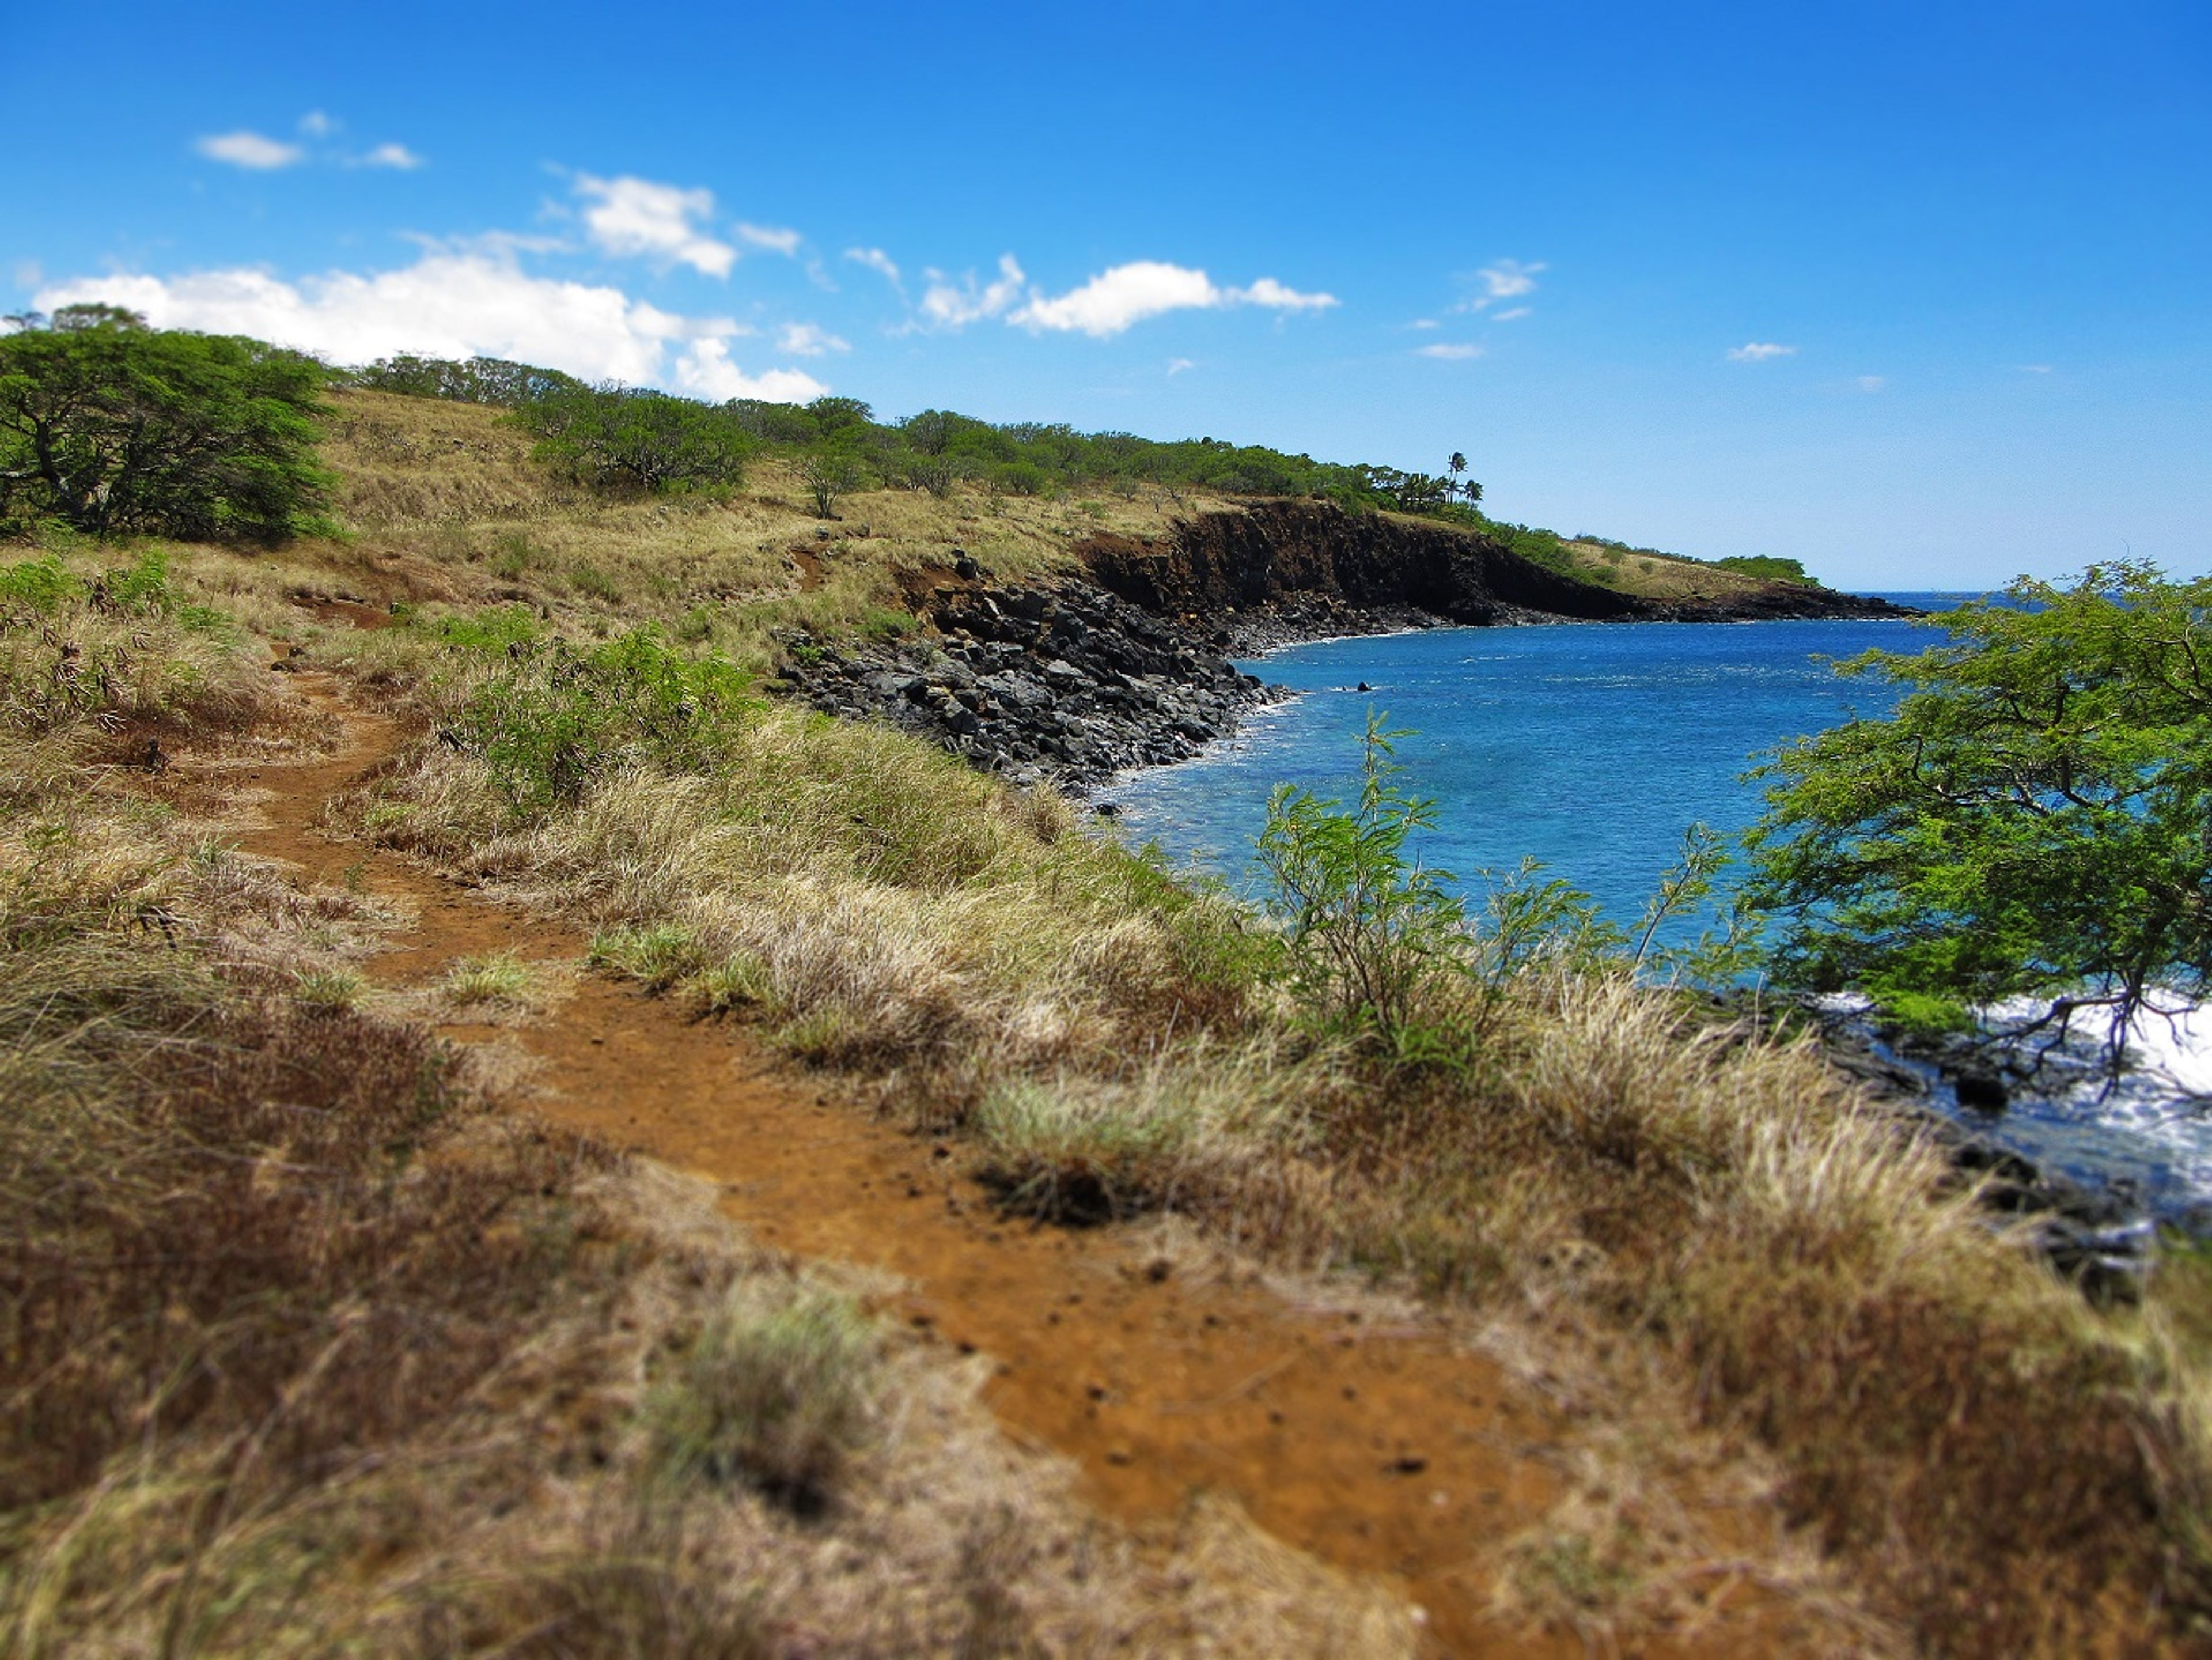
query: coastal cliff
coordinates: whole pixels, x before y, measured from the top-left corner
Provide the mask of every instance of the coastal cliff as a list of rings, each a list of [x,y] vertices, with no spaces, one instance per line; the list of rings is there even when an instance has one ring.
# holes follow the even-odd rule
[[[1443,624],[1480,626],[1562,621],[1724,621],[1908,615],[1890,602],[1780,581],[1745,581],[1723,593],[1674,600],[1640,597],[1549,569],[1476,532],[1382,514],[1352,514],[1329,502],[1280,501],[1185,520],[1163,538],[1095,536],[1075,550],[1099,586],[1155,613],[1202,623],[1224,643],[1249,651],[1312,636]]]
[[[1280,501],[1182,520],[1158,538],[1097,534],[1075,547],[1085,575],[1046,587],[1000,582],[981,562],[956,549],[949,581],[917,581],[908,600],[933,630],[924,636],[875,643],[789,636],[781,687],[829,714],[885,720],[1023,784],[1048,780],[1078,793],[1129,768],[1173,763],[1234,732],[1244,713],[1281,695],[1229,661],[1305,639],[1418,628],[1588,622],[1720,621],[1909,615],[1891,604],[1796,583],[1749,580],[1726,593],[1668,602],[1621,593],[1553,571],[1477,533],[1378,514],[1352,514],[1326,502]]]

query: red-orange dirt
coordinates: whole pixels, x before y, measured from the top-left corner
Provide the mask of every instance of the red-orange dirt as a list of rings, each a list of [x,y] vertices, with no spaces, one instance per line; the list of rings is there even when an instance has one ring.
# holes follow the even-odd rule
[[[1586,1645],[1570,1631],[1528,1632],[1490,1615],[1491,1583],[1508,1538],[1537,1522],[1562,1490],[1555,1426],[1545,1406],[1493,1360],[1455,1345],[1425,1322],[1379,1327],[1344,1307],[1296,1304],[1248,1274],[1179,1268],[1143,1228],[1061,1229],[1007,1219],[965,1171],[958,1148],[918,1139],[826,1098],[728,1026],[688,1021],[669,1006],[586,975],[551,1018],[511,1033],[545,1063],[535,1105],[550,1116],[720,1183],[730,1214],[764,1240],[796,1252],[890,1271],[906,1285],[885,1310],[997,1365],[988,1402],[1010,1433],[1077,1462],[1100,1509],[1133,1524],[1173,1517],[1198,1489],[1229,1492],[1276,1537],[1342,1568],[1387,1577],[1423,1608],[1437,1654],[1582,1656]],[[433,980],[454,957],[508,949],[527,960],[580,963],[589,942],[567,924],[502,905],[391,854],[330,839],[316,829],[326,801],[392,751],[398,734],[388,718],[344,711],[345,746],[333,759],[252,772],[273,794],[244,847],[296,866],[311,883],[350,878],[416,909],[416,919],[371,966],[374,978],[399,986]],[[1714,1596],[1696,1631],[1626,1645],[1642,1654],[1771,1654],[1798,1646],[1798,1622],[1781,1600],[1749,1587]],[[301,690],[337,713],[331,684],[301,674]]]

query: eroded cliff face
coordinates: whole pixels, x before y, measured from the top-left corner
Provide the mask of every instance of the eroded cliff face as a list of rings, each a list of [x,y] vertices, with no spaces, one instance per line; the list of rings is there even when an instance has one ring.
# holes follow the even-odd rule
[[[1884,602],[1778,581],[1725,599],[1662,603],[1627,596],[1549,571],[1476,532],[1370,514],[1354,515],[1327,502],[1269,502],[1240,513],[1209,514],[1180,525],[1170,537],[1148,541],[1101,535],[1077,548],[1098,585],[1158,615],[1194,618],[1230,633],[1243,648],[1278,633],[1355,632],[1424,622],[1478,625],[1560,620],[1727,620],[1899,614]]]
[[[1634,600],[1557,575],[1481,538],[1443,526],[1416,526],[1373,514],[1356,516],[1327,502],[1270,501],[1243,513],[1207,514],[1179,526],[1173,538],[1153,542],[1096,537],[1078,549],[1101,586],[1156,613],[1214,617],[1314,598],[1328,598],[1364,611],[1410,607],[1455,623],[1481,624],[1522,620],[1529,614],[1606,621],[1638,614]]]

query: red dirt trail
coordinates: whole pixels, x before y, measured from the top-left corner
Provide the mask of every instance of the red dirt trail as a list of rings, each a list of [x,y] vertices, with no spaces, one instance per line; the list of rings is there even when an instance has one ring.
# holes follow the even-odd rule
[[[1353,1312],[1297,1304],[1248,1279],[1185,1273],[1133,1228],[1059,1229],[1006,1219],[965,1172],[961,1155],[826,1099],[728,1026],[688,1021],[667,1005],[586,975],[551,1018],[508,1034],[544,1061],[537,1110],[721,1184],[729,1213],[762,1239],[799,1254],[887,1270],[907,1286],[885,1310],[997,1364],[986,1400],[1009,1433],[1079,1463],[1091,1499],[1103,1512],[1136,1525],[1175,1517],[1198,1489],[1231,1493],[1257,1523],[1281,1540],[1345,1570],[1385,1577],[1424,1609],[1435,1655],[1576,1657],[1589,1651],[1571,1631],[1531,1632],[1494,1620],[1486,1608],[1502,1547],[1540,1518],[1564,1489],[1548,1409],[1495,1363],[1419,1324],[1381,1329]],[[502,906],[392,854],[331,839],[316,829],[327,800],[394,751],[399,736],[392,720],[346,708],[343,751],[328,761],[252,769],[252,780],[273,791],[244,848],[296,866],[313,883],[352,879],[417,909],[418,920],[370,964],[374,978],[395,985],[430,981],[455,957],[510,949],[527,961],[580,963],[589,941],[566,924]],[[1717,1592],[1689,1631],[1603,1649],[1649,1655],[1778,1654],[1803,1640],[1787,1605],[1747,1584]],[[301,674],[301,690],[335,714],[342,707],[324,676]],[[443,1028],[464,1041],[483,1028]]]

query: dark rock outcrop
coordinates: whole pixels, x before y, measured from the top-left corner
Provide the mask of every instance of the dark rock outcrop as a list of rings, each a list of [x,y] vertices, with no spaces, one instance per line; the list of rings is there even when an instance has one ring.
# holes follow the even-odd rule
[[[876,717],[931,739],[981,767],[1026,784],[1048,779],[1078,791],[1123,769],[1186,759],[1234,729],[1242,712],[1285,695],[1237,669],[1218,650],[1112,594],[1075,583],[1051,590],[994,587],[975,583],[939,585],[927,611],[939,635],[864,647],[824,645],[794,637],[787,676],[796,691],[817,708],[852,718]]]
[[[1856,1080],[1869,1097],[1898,1115],[1909,1129],[1937,1145],[1961,1177],[1978,1183],[1982,1202],[1994,1212],[2024,1223],[2053,1267],[2098,1302],[2130,1301],[2137,1294],[2154,1232],[2139,1195],[2114,1185],[2090,1188],[2036,1164],[1987,1133],[1947,1114],[1937,1104],[1937,1089],[1947,1085],[1961,1107],[1979,1110],[1966,1080],[1996,1078],[1985,1059],[1966,1058],[1968,1051],[1946,1051],[1946,1058],[1922,1057],[1918,1066],[1885,1043],[1864,1018],[1808,1008],[1802,1011],[1818,1028],[1821,1051],[1829,1065]]]
[[[1630,596],[1553,572],[1475,532],[1375,514],[1352,514],[1327,502],[1279,501],[1258,503],[1244,512],[1202,514],[1156,541],[1101,535],[1077,549],[1099,585],[1148,611],[1206,628],[1222,644],[1244,652],[1317,636],[1443,624],[1489,625],[1563,621],[1717,621],[1909,615],[1888,602],[1801,585],[1770,582],[1725,599],[1663,603]]]

